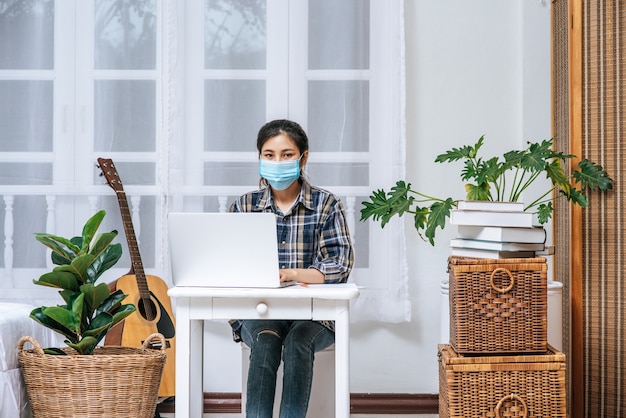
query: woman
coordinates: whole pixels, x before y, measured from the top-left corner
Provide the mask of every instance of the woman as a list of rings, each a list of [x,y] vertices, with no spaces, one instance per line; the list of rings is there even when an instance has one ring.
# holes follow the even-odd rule
[[[245,194],[233,203],[230,210],[236,212],[272,212],[276,214],[280,275],[281,282],[293,281],[312,284],[346,282],[354,262],[353,251],[343,206],[331,192],[310,185],[302,174],[308,160],[308,139],[305,132],[297,123],[287,120],[274,120],[264,125],[258,132],[257,145],[262,189]],[[245,320],[231,322],[236,341],[244,341],[251,349],[247,388],[246,418],[271,418],[276,384],[276,372],[283,357],[283,388],[280,410],[280,418],[305,418],[308,406],[313,372],[314,353],[334,344],[334,323],[330,321],[282,320]]]

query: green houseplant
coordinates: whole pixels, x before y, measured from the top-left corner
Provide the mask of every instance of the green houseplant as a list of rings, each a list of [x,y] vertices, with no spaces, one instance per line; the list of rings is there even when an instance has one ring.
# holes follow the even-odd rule
[[[563,168],[564,162],[577,157],[553,151],[553,138],[534,143],[529,142],[525,149],[506,152],[500,157],[485,159],[479,156],[479,152],[484,142],[484,135],[473,145],[467,145],[449,150],[437,156],[435,162],[441,163],[464,162],[460,177],[461,181],[465,182],[466,200],[501,201],[518,202],[522,194],[542,173],[550,180],[551,185],[545,192],[528,204],[524,205],[524,210],[535,212],[540,223],[544,224],[551,218],[553,210],[552,200],[554,192],[581,207],[588,207],[587,191],[592,190],[606,191],[612,188],[612,180],[602,166],[586,159],[581,160],[571,174],[566,174]],[[374,191],[369,200],[364,202],[361,211],[361,220],[373,219],[380,222],[383,228],[393,216],[413,215],[415,229],[433,245],[437,228],[444,229],[451,212],[457,205],[458,200],[448,197],[442,198],[434,197],[412,189],[410,183],[400,180],[388,191],[381,189]]]
[[[159,387],[166,358],[164,337],[157,333],[145,337],[144,347],[103,346],[99,344],[111,328],[137,310],[133,304],[121,304],[126,296],[121,290],[110,291],[108,284],[95,282],[120,259],[122,252],[121,244],[112,242],[118,234],[115,230],[103,233],[96,233],[106,213],[102,210],[96,213],[85,223],[81,235],[70,239],[50,234],[38,233],[34,237],[52,251],[53,270],[40,276],[34,284],[58,288],[64,304],[56,306],[35,308],[30,315],[34,320],[64,336],[67,347],[42,349],[35,339],[26,335],[18,342],[18,357],[30,405],[34,418],[56,417],[61,418],[83,417],[88,418],[122,417],[153,418],[157,403]],[[152,339],[159,339],[161,350],[151,349]],[[24,349],[25,343],[30,343],[34,349]],[[129,403],[122,399],[133,399]]]
[[[59,293],[66,304],[49,307],[44,306],[33,310],[30,315],[34,320],[66,337],[65,344],[73,349],[79,354],[92,354],[95,348],[111,328],[136,310],[134,305],[121,303],[126,296],[119,290],[111,293],[106,283],[95,284],[99,277],[119,260],[122,254],[121,244],[112,242],[119,233],[114,231],[97,234],[98,229],[105,215],[105,211],[101,210],[93,215],[84,225],[81,236],[77,236],[70,239],[46,233],[36,233],[35,238],[52,251],[51,258],[56,267],[33,282],[38,285],[60,288]],[[56,348],[49,348],[44,351],[49,354],[66,354],[63,350]]]

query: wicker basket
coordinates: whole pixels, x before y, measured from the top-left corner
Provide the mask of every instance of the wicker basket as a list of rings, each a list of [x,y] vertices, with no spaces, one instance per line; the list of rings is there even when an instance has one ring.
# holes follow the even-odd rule
[[[448,258],[450,314],[450,343],[459,354],[498,354],[545,353],[547,344],[547,267],[545,258],[485,259],[454,257]]]
[[[164,337],[159,334],[153,334],[146,339],[142,348],[110,346],[96,348],[94,355],[79,355],[70,349],[64,349],[69,355],[49,355],[44,353],[40,345],[31,337],[22,337],[18,344],[18,357],[34,418],[74,418],[117,417],[154,418],[158,391],[166,358]],[[160,338],[162,350],[147,349],[149,343],[156,338]],[[25,342],[30,342],[35,349],[29,350],[23,349]]]
[[[546,354],[540,355],[473,356],[469,357],[460,355],[449,345],[443,343],[439,348],[439,418],[483,418],[487,417],[500,418],[510,417],[527,418],[566,418],[566,370],[565,355],[548,345]]]

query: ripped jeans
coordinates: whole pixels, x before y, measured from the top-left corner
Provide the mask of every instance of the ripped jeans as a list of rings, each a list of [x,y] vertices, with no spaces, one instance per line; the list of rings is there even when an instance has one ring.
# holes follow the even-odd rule
[[[280,418],[305,418],[309,401],[313,372],[314,353],[322,350],[333,344],[335,337],[334,332],[317,322],[305,320],[244,320],[240,332],[241,338],[250,348],[250,363],[248,372],[246,414],[246,418],[272,418],[277,372],[283,354],[283,388],[280,409]]]

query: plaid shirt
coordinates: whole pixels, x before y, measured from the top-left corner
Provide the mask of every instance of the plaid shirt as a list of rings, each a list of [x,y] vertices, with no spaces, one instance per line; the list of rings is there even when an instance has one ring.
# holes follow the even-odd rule
[[[278,262],[280,268],[314,268],[324,273],[324,283],[346,283],[354,262],[354,255],[343,206],[340,200],[328,191],[312,186],[304,179],[301,191],[293,205],[287,213],[283,213],[275,204],[270,187],[248,193],[237,199],[230,207],[230,212],[275,212],[277,224]],[[238,331],[241,326],[241,321],[231,321],[235,335],[235,341],[239,340]],[[334,321],[321,321],[325,326],[334,331]]]

